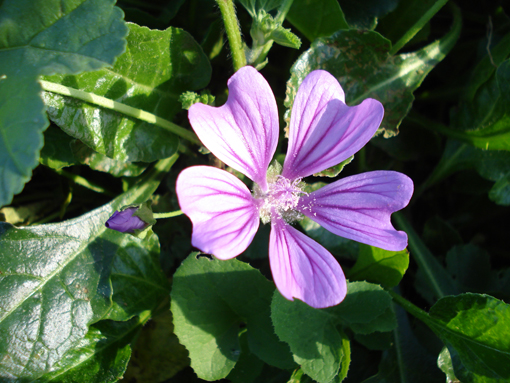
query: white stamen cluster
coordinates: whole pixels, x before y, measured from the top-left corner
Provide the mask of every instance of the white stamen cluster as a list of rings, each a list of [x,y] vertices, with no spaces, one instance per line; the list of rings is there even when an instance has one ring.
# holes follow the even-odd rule
[[[290,223],[303,218],[303,216],[299,211],[295,210],[301,196],[307,194],[303,189],[303,184],[300,179],[290,180],[277,174],[272,180],[268,180],[268,191],[264,194],[259,189],[255,191],[255,198],[261,200],[258,209],[261,220],[265,224],[275,219],[283,219],[287,222]]]

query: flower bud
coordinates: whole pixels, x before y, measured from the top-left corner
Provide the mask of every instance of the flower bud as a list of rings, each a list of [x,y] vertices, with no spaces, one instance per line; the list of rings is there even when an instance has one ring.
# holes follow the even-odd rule
[[[152,211],[150,208],[151,201],[147,201],[141,205],[131,205],[121,208],[120,211],[115,211],[113,215],[109,218],[105,224],[106,227],[115,230],[119,232],[131,234],[140,238],[144,238],[150,228],[156,221],[153,217]]]

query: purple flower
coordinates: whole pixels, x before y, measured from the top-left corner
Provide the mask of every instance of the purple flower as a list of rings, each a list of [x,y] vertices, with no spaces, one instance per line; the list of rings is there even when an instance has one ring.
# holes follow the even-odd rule
[[[388,250],[398,251],[407,247],[407,236],[405,232],[395,230],[390,221],[390,214],[408,205],[413,191],[413,181],[405,175],[394,171],[374,171],[344,178],[311,193],[305,193],[301,179],[340,163],[356,153],[372,138],[379,126],[385,112],[381,103],[373,99],[366,99],[359,106],[349,107],[344,103],[344,92],[335,78],[327,72],[320,70],[310,73],[300,86],[292,108],[289,136],[288,150],[281,175],[276,174],[274,167],[267,170],[276,149],[279,129],[277,108],[274,96],[266,80],[253,67],[242,68],[229,79],[229,100],[220,108],[195,103],[189,110],[190,123],[203,144],[223,162],[246,175],[255,183],[253,193],[239,179],[227,172],[210,166],[195,166],[183,170],[177,180],[177,194],[182,211],[189,216],[193,224],[192,244],[202,251],[224,260],[236,257],[249,246],[258,228],[260,220],[271,224],[269,256],[273,279],[280,293],[289,300],[297,298],[316,308],[334,306],[343,300],[347,291],[345,276],[336,259],[322,246],[290,225],[306,216],[333,233],[343,237]]]
[[[106,227],[123,233],[133,233],[137,230],[141,230],[145,229],[149,225],[137,216],[132,214],[138,212],[138,207],[130,207],[119,211],[115,211],[113,215],[109,218],[105,224]]]

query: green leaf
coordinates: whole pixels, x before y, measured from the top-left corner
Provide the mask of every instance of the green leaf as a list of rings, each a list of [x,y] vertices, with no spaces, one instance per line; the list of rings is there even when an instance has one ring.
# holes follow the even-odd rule
[[[125,53],[119,57],[112,68],[74,76],[58,76],[45,77],[45,80],[105,97],[154,114],[171,121],[181,109],[179,97],[183,91],[200,89],[208,84],[211,74],[211,68],[208,60],[200,47],[188,33],[178,28],[169,28],[164,31],[152,30],[129,23],[128,45]],[[44,92],[44,100],[47,105],[50,118],[68,134],[78,139],[96,151],[118,161],[140,162],[150,162],[173,155],[177,149],[178,139],[175,135],[158,126],[71,98],[52,93]]]
[[[466,100],[473,100],[478,91],[493,75],[498,68],[510,54],[510,33],[507,33],[495,46],[490,48],[490,54],[485,55],[476,66],[466,87],[466,93],[462,96]],[[500,84],[502,90],[508,89],[508,77],[508,72],[502,74]],[[508,95],[508,91],[503,93]]]
[[[30,179],[32,169],[38,165],[39,152],[43,145],[42,133],[48,126],[48,121],[44,113],[44,106],[40,98],[41,88],[37,81],[38,75],[57,73],[75,73],[97,69],[112,64],[116,56],[124,51],[127,28],[122,20],[122,11],[114,6],[114,0],[53,0],[43,1],[21,0],[5,0],[0,3],[0,106],[0,197],[0,206],[8,204],[14,195],[22,190],[24,184]]]
[[[378,368],[379,370],[376,375],[363,381],[363,383],[424,383],[439,382],[441,378],[441,373],[435,365],[435,356],[430,353],[418,340],[413,332],[406,313],[402,308],[392,304],[392,310],[396,311],[398,325],[392,333],[391,340],[392,347],[384,351]]]
[[[330,382],[339,372],[340,366],[345,357],[342,346],[345,335],[337,330],[337,318],[332,314],[330,309],[315,309],[296,299],[292,302],[287,300],[277,292],[275,292],[271,308],[271,315],[276,332],[280,339],[288,343],[294,356],[294,360],[300,365],[302,370],[309,376],[320,383]]]
[[[381,33],[395,45],[398,50],[413,38],[426,24],[447,2],[447,0],[408,0],[406,1],[399,1],[396,9],[386,17],[381,20],[377,29]]]
[[[71,148],[71,144],[74,139],[59,128],[51,124],[44,133],[44,146],[41,151],[40,155],[39,162],[44,165],[57,170],[70,166],[75,165],[77,161]]]
[[[456,41],[459,35],[461,25],[460,16],[456,14],[452,30],[441,39],[423,48],[416,52],[395,56],[389,54],[391,47],[391,42],[375,32],[369,31],[339,31],[329,38],[320,38],[314,42],[309,50],[302,54],[291,69],[291,77],[287,84],[285,107],[291,108],[299,86],[306,76],[312,71],[318,69],[326,70],[335,76],[342,86],[346,94],[346,101],[348,105],[357,105],[367,98],[375,98],[382,102],[385,108],[385,114],[379,132],[384,131],[384,137],[390,137],[396,135],[400,124],[409,111],[414,100],[413,91],[418,88],[428,73],[445,57]],[[290,115],[287,111],[286,122],[290,123]]]
[[[119,247],[116,252],[111,268],[111,285],[113,289],[112,305],[109,311],[104,317],[104,319],[123,321],[131,318],[144,310],[152,309],[159,305],[168,295],[170,291],[169,284],[161,269],[159,262],[159,239],[153,234],[140,242],[134,242],[118,241]],[[131,236],[121,234],[118,239]]]
[[[447,378],[448,382],[456,383],[460,382],[465,383],[504,383],[508,381],[505,379],[493,379],[483,376],[475,374],[464,368],[463,368],[457,372],[459,377],[458,379],[455,373],[451,357],[448,348],[444,347],[439,356],[437,362],[439,368],[443,371]]]
[[[364,280],[380,284],[387,288],[390,288],[398,285],[409,265],[409,254],[407,249],[398,252],[394,251],[389,251],[367,245],[360,244],[360,249],[358,259],[355,265],[347,272],[347,277],[352,280]]]
[[[354,160],[354,155],[339,163],[338,165],[334,166],[331,167],[318,173],[313,174],[313,176],[318,177],[328,177],[332,178],[337,176],[337,175],[341,173],[345,166],[352,162],[353,158]]]
[[[347,29],[349,28],[339,4],[336,0],[294,0],[286,18],[287,20],[311,41],[313,41],[317,38],[321,37],[328,36],[341,29]]]
[[[404,231],[408,234],[409,242],[408,248],[411,255],[418,265],[419,269],[415,282],[415,286],[420,294],[432,304],[436,299],[441,298],[447,295],[455,295],[460,293],[458,286],[437,258],[429,250],[411,225],[401,213],[394,213],[393,217],[398,228]]]
[[[273,29],[269,35],[269,39],[272,39],[276,43],[283,46],[288,47],[295,49],[299,49],[301,45],[301,40],[289,29],[283,28],[281,25],[274,29]]]
[[[510,165],[510,153],[506,150],[485,150],[474,147],[468,144],[463,144],[454,140],[448,140],[442,158],[422,188],[423,189],[427,188],[440,181],[457,171],[474,168],[483,178],[496,182],[489,193],[489,198],[498,204],[506,206],[510,205],[510,191],[507,183],[508,181]]]
[[[378,20],[385,16],[388,13],[394,10],[399,2],[398,0],[340,0],[339,3],[345,15],[347,22],[352,29],[372,30],[376,27]]]
[[[242,351],[240,355],[239,359],[234,368],[229,374],[227,379],[233,383],[253,383],[261,373],[264,363],[252,353],[250,352],[247,337],[247,332],[243,331],[239,336]]]
[[[475,292],[487,290],[492,280],[498,280],[491,270],[490,257],[488,253],[482,249],[472,244],[467,245],[457,246],[453,247],[447,254],[446,259],[447,270],[452,276],[463,292]]]
[[[131,350],[130,343],[144,324],[137,317],[132,320],[125,322],[101,321],[90,327],[86,336],[77,343],[76,347],[67,353],[59,363],[56,371],[52,371],[36,381],[40,382],[63,382],[102,383],[116,382],[122,378],[131,356]]]
[[[270,319],[270,303],[275,286],[249,265],[236,260],[223,261],[201,257],[197,258],[198,253],[192,253],[182,264],[174,275],[171,295],[172,299],[171,308],[174,318],[175,332],[190,353],[191,365],[198,376],[203,379],[214,380],[225,378],[234,367],[241,353],[238,335],[246,325],[249,351],[265,362],[280,368],[292,368],[293,364],[288,347],[275,336]]]
[[[396,324],[395,314],[391,311],[391,298],[389,294],[378,285],[366,282],[352,282],[348,284],[348,294],[342,303],[332,309],[340,322],[349,327],[356,333],[367,334],[378,331],[382,332],[394,330]]]
[[[458,296],[441,298],[429,311],[430,319],[425,322],[443,341],[448,348],[452,359],[455,375],[466,369],[475,374],[492,379],[510,379],[510,334],[508,330],[508,324],[510,320],[510,306],[499,300],[487,295],[467,293]]]
[[[148,166],[148,164],[140,162],[136,163],[137,162],[132,163],[114,160],[103,154],[97,152],[92,149],[78,140],[72,139],[70,146],[74,156],[79,163],[86,165],[95,170],[109,173],[116,177],[135,177],[141,174]]]
[[[139,185],[106,205],[80,217],[60,223],[19,228],[0,222],[0,247],[2,251],[0,260],[0,360],[5,361],[0,367],[0,375],[16,378],[36,379],[57,368],[64,354],[76,348],[87,334],[89,325],[114,314],[124,320],[152,308],[154,291],[160,291],[159,282],[161,273],[152,262],[159,249],[156,241],[148,242],[107,229],[104,224],[111,214],[122,206],[147,200],[157,187],[162,177],[176,160],[176,156],[161,162]],[[133,298],[127,299],[125,290],[133,284],[134,279],[136,284],[149,298],[147,302],[136,300],[140,296],[134,293]],[[133,270],[129,269],[133,262],[145,257],[149,259]],[[24,343],[18,339],[28,339]],[[116,275],[111,277],[112,269]]]
[[[510,151],[510,91],[507,86],[510,82],[510,59],[500,64],[494,74],[482,85],[477,90],[473,99],[461,103],[458,108],[454,111],[451,122],[454,133],[457,133],[458,138],[462,139],[481,149],[490,150],[505,150]]]
[[[162,382],[169,379],[184,368],[189,366],[188,352],[179,342],[177,337],[174,333],[174,329],[171,312],[167,309],[162,313],[152,318],[150,322],[142,329],[133,347],[133,354],[124,377],[125,381],[129,382],[146,383]]]
[[[365,334],[378,331],[391,331],[396,325],[396,320],[390,306],[392,297],[379,286],[364,282],[348,283],[348,290],[346,298],[337,306],[325,309],[315,309],[298,300],[288,301],[275,291],[271,308],[271,316],[277,335],[289,345],[296,361],[307,375],[320,382],[330,382],[340,372],[345,373],[344,363],[350,363],[348,347],[343,343],[348,340],[338,326],[343,325],[358,333]]]

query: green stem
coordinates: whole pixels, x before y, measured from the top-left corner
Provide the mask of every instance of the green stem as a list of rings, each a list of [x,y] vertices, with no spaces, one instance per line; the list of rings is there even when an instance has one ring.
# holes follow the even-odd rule
[[[55,170],[55,172],[64,177],[67,178],[76,184],[80,185],[96,192],[110,196],[116,196],[116,193],[111,192],[96,184],[95,184],[80,176],[61,169],[59,170]]]
[[[439,299],[446,295],[443,290],[434,270],[442,270],[442,265],[436,265],[437,261],[433,255],[421,240],[410,224],[401,213],[394,213],[392,216],[398,228],[404,231],[408,234],[409,242],[409,248],[413,258],[424,273],[430,283],[430,285],[435,294]]]
[[[449,1],[447,0],[439,0],[427,11],[423,15],[393,46],[389,53],[392,55],[396,54],[399,50],[415,36],[434,15]]]
[[[284,0],[280,6],[278,10],[278,12],[275,19],[277,23],[283,23],[290,8],[291,7],[294,0]]]
[[[235,71],[236,71],[246,65],[246,59],[244,50],[238,21],[235,12],[234,5],[232,0],[216,0],[220,9],[223,19],[232,55],[233,63]]]
[[[180,210],[177,211],[164,213],[153,213],[153,217],[156,219],[161,219],[174,217],[182,215],[184,213]]]
[[[43,89],[47,91],[71,97],[108,109],[110,109],[123,114],[161,127],[189,141],[198,145],[202,145],[194,133],[175,124],[167,120],[145,111],[121,103],[92,93],[72,88],[51,82],[39,80]]]
[[[457,158],[462,155],[465,150],[469,148],[467,144],[462,144],[447,160],[442,159],[427,179],[420,186],[415,192],[413,198],[419,198],[423,193],[427,189],[445,178],[451,173],[454,168],[456,164]]]
[[[409,313],[415,317],[423,321],[424,323],[429,324],[433,320],[428,313],[421,309],[416,306],[398,294],[391,290],[386,290],[392,297],[394,301],[402,307]]]

